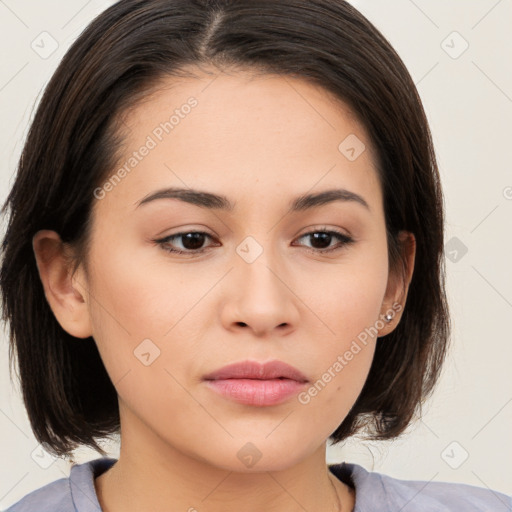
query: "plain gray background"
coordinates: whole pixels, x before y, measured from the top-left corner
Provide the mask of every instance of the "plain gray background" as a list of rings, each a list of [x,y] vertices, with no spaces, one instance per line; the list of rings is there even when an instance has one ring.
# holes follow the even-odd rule
[[[328,462],[349,461],[398,478],[462,482],[512,494],[510,463],[512,459],[512,380],[511,376],[512,342],[509,323],[512,316],[511,234],[512,230],[512,31],[512,0],[353,0],[354,4],[382,31],[405,61],[418,87],[431,124],[443,182],[447,213],[446,245],[448,291],[454,329],[452,347],[439,386],[425,408],[423,419],[418,419],[400,439],[390,442],[370,443],[355,439],[328,450]],[[0,70],[0,189],[2,203],[7,195],[31,116],[42,90],[68,47],[90,20],[114,2],[96,0],[38,1],[32,0],[0,0],[1,65]],[[0,345],[0,509],[6,508],[33,489],[69,474],[70,462],[44,456],[32,434],[17,388],[9,380],[6,336],[4,332]],[[95,452],[80,449],[74,458],[78,463],[100,456]],[[110,453],[116,457],[117,445],[111,444]]]

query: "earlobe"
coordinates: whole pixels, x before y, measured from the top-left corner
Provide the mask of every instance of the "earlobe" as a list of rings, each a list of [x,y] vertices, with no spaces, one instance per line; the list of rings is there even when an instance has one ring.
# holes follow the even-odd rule
[[[88,303],[85,297],[85,290],[82,290],[83,286],[77,287],[78,279],[72,275],[66,246],[55,231],[45,230],[40,230],[33,237],[32,244],[38,270],[46,298],[57,320],[64,330],[73,336],[80,338],[86,338],[92,335]]]
[[[405,308],[409,287],[413,276],[416,251],[416,240],[413,233],[405,231],[401,231],[398,236],[404,264],[403,272],[398,272],[389,276],[388,284],[381,314],[385,326],[379,330],[379,337],[385,336],[394,330],[398,324]],[[389,313],[392,318],[384,318]]]

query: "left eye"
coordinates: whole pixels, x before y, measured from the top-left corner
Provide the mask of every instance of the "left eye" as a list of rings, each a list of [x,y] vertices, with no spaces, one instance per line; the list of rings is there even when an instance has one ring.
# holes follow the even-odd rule
[[[209,247],[203,247],[206,238],[214,238],[205,232],[191,231],[193,232],[185,232],[174,234],[159,240],[153,240],[157,243],[165,250],[171,253],[180,254],[196,254],[205,252]],[[321,253],[331,252],[342,249],[344,247],[354,243],[354,239],[342,233],[331,230],[315,230],[300,236],[297,240],[304,238],[309,237],[314,245],[319,245],[322,247],[307,247],[314,252]],[[181,244],[182,248],[173,248],[171,242],[181,239]],[[330,247],[332,240],[338,239],[338,246]]]
[[[340,250],[346,246],[354,243],[354,238],[339,232],[331,230],[316,230],[302,235],[299,239],[307,237],[312,237],[311,239],[315,244],[319,243],[321,245],[327,245],[328,248],[320,247],[321,248],[314,247],[312,248],[314,252],[325,253]],[[339,240],[338,245],[333,247],[329,247],[334,238]]]

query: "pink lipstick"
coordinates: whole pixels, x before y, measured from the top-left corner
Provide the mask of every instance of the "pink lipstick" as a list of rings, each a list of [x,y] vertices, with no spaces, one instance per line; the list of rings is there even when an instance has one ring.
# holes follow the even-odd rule
[[[270,406],[282,403],[303,390],[308,380],[299,370],[281,361],[276,360],[263,363],[247,360],[225,366],[205,376],[204,380],[209,388],[227,398],[242,404],[257,406]]]

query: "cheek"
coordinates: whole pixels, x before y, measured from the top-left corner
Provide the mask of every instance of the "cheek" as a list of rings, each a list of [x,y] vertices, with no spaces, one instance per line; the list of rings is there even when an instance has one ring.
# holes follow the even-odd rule
[[[91,316],[93,335],[105,365],[114,384],[125,374],[144,367],[140,359],[148,358],[140,356],[149,351],[151,358],[160,357],[165,335],[183,315],[183,289],[187,290],[180,282],[180,276],[170,276],[165,282],[162,278],[162,273],[153,271],[150,263],[144,261],[133,247],[124,249],[121,245],[110,246],[105,242],[109,239],[106,235],[104,240],[96,240],[91,257],[93,271],[90,284],[91,297],[89,308]],[[170,287],[173,277],[176,287]],[[194,293],[190,288],[188,293]]]
[[[374,308],[354,309],[357,303],[355,299],[346,309],[340,308],[337,323],[333,318],[332,323],[336,332],[336,336],[316,338],[314,350],[307,346],[302,351],[304,361],[309,361],[309,365],[314,369],[311,381],[306,389],[298,395],[298,410],[303,419],[302,425],[309,431],[326,438],[334,432],[346,417],[360,394],[368,375],[374,355],[377,340],[372,329],[377,314]],[[347,311],[353,309],[353,314],[349,315]]]
[[[134,341],[139,338],[149,338],[162,339],[207,290],[208,280],[199,271],[184,271],[184,265],[170,263],[162,249],[150,246],[149,242],[144,242],[145,247],[131,244],[129,239],[111,247],[98,241],[96,245],[104,248],[101,255],[97,254],[95,259],[91,258],[94,268],[93,283],[94,293],[98,300],[91,300],[91,309],[99,327],[104,324],[103,319],[123,336],[127,335]]]
[[[340,264],[328,265],[320,271],[317,269],[309,275],[315,275],[314,279],[308,279],[303,289],[302,294],[308,307],[321,321],[317,335],[321,332],[324,340],[332,342],[329,346],[338,344],[349,341],[365,329],[373,325],[378,320],[386,290],[388,277],[388,264],[385,244],[349,254]]]
[[[95,298],[90,301],[94,335],[101,357],[122,404],[139,418],[150,421],[154,426],[164,425],[168,428],[176,423],[175,410],[186,411],[187,421],[205,422],[204,411],[185,389],[190,384],[184,379],[198,349],[193,340],[202,336],[195,329],[199,327],[195,311],[192,307],[205,292],[200,285],[205,279],[197,279],[196,283],[184,278],[184,274],[179,265],[162,267],[146,261],[132,249],[130,258],[122,258],[123,251],[112,248],[105,250],[105,255],[95,267],[92,292]],[[177,436],[187,432],[187,424],[180,429],[170,429]]]
[[[315,380],[298,398],[306,413],[307,421],[312,428],[323,432],[327,437],[335,430],[347,415],[362,390],[370,369],[375,350],[377,330],[383,326],[380,315],[387,282],[387,260],[385,253],[376,251],[365,256],[361,255],[355,260],[331,269],[330,278],[315,279],[307,289],[308,305],[320,319],[310,333],[309,338],[316,341],[305,346],[302,351],[304,361],[308,361],[315,374]]]

